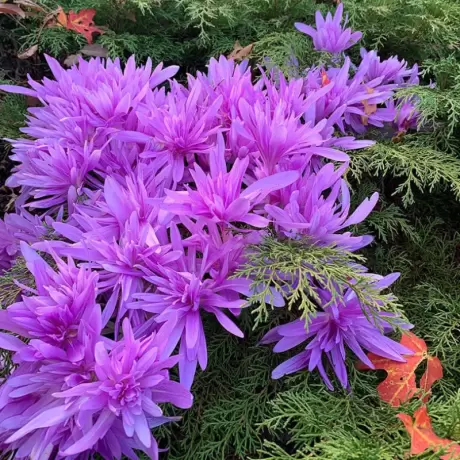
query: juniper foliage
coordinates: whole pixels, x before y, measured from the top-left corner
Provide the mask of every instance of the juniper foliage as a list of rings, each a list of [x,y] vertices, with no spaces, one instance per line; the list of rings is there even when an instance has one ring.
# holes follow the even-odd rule
[[[460,394],[458,389],[460,352],[460,270],[460,142],[460,3],[454,0],[346,0],[345,4],[353,27],[364,32],[364,45],[386,56],[395,55],[420,64],[426,84],[434,80],[436,87],[421,86],[404,89],[398,95],[398,101],[416,97],[420,117],[420,131],[395,140],[375,135],[377,142],[371,149],[351,152],[352,163],[348,178],[358,198],[378,189],[382,197],[379,207],[359,230],[375,234],[377,243],[357,256],[328,249],[316,254],[310,248],[288,247],[269,239],[252,254],[252,262],[239,275],[256,275],[264,282],[271,268],[263,263],[265,257],[283,266],[287,274],[306,269],[299,261],[309,260],[325,276],[338,276],[345,283],[351,269],[344,266],[365,256],[371,270],[380,274],[399,270],[402,274],[394,289],[406,316],[416,327],[415,332],[427,341],[431,353],[440,357],[446,374],[435,386],[429,409],[437,435],[460,441]],[[314,458],[329,460],[383,460],[404,459],[411,443],[395,413],[401,411],[413,412],[415,401],[395,410],[379,400],[375,387],[382,380],[379,373],[354,371],[350,361],[351,394],[327,392],[317,376],[305,372],[279,382],[271,381],[270,372],[278,363],[278,356],[257,343],[265,332],[279,322],[295,318],[291,310],[271,311],[260,292],[253,298],[260,303],[243,313],[239,322],[246,335],[243,340],[221,333],[210,317],[206,323],[209,357],[208,371],[200,374],[193,388],[196,403],[181,422],[161,430],[164,445],[170,444],[169,460],[304,460]],[[334,2],[312,2],[308,0],[159,0],[99,0],[95,22],[108,30],[95,41],[108,49],[109,55],[124,58],[134,52],[141,62],[149,56],[155,61],[180,63],[183,74],[203,67],[209,57],[231,52],[236,39],[243,45],[254,43],[252,63],[270,63],[290,72],[289,57],[294,54],[302,67],[317,64],[318,58],[306,38],[292,29],[295,21],[311,23],[316,9],[327,11]],[[81,36],[61,28],[41,28],[40,19],[31,17],[20,23],[2,15],[0,25],[2,63],[6,56],[13,65],[5,65],[3,77],[21,83],[27,64],[18,61],[15,55],[38,41],[40,51],[62,58],[79,51],[85,43]],[[0,137],[17,137],[27,105],[21,96],[0,96]],[[60,5],[67,11],[96,7],[93,0],[42,0],[38,3],[51,11]],[[0,279],[0,287],[8,285],[7,295],[17,295],[12,279],[25,273],[20,261]],[[314,293],[298,292],[305,313],[313,309]],[[437,459],[440,454],[426,453],[418,458]],[[37,56],[34,67],[40,71],[41,56]],[[2,357],[8,370],[8,356]],[[285,278],[273,281],[285,284]]]

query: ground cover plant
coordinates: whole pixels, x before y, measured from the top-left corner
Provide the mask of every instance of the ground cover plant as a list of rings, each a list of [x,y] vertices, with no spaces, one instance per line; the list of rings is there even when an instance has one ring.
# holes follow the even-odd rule
[[[6,458],[88,458],[251,459],[280,460],[316,458],[335,459],[456,458],[460,456],[458,233],[460,162],[458,155],[458,8],[457,2],[380,0],[340,3],[286,2],[141,2],[137,1],[94,4],[17,1],[0,5],[8,66],[4,65],[0,126],[5,142],[3,217],[0,226],[2,384],[0,388],[0,446]]]

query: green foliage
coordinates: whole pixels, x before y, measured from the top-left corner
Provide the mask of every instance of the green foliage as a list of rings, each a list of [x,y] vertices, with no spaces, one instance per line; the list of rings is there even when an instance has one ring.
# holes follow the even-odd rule
[[[354,152],[351,158],[351,173],[358,182],[366,174],[375,177],[392,177],[400,180],[393,193],[401,196],[404,207],[413,204],[415,200],[414,189],[416,188],[422,191],[431,192],[438,186],[442,186],[451,190],[456,198],[460,198],[460,160],[452,154],[430,147],[430,136],[421,134],[407,136],[403,143],[396,143],[389,141],[382,141],[369,148]]]
[[[250,315],[243,311],[242,325],[247,334],[245,339],[241,340],[227,334],[213,321],[205,321],[205,329],[208,339],[209,362],[207,371],[198,375],[193,387],[196,404],[185,414],[183,420],[174,432],[168,435],[172,438],[170,458],[176,460],[213,460],[226,459],[231,457],[245,459],[248,452],[256,452],[262,445],[258,425],[263,422],[269,399],[276,391],[278,384],[270,379],[270,371],[276,360],[269,348],[257,346],[257,341],[261,338],[263,331],[253,332]]]
[[[352,392],[327,392],[316,373],[303,372],[278,382],[270,378],[271,369],[291,354],[274,355],[270,348],[257,343],[269,328],[316,310],[315,293],[306,277],[312,276],[321,284],[330,285],[331,278],[349,286],[349,277],[361,279],[361,271],[350,264],[365,261],[372,273],[402,272],[394,290],[409,320],[415,325],[414,332],[426,340],[431,352],[441,358],[445,372],[444,378],[435,384],[429,409],[437,435],[460,441],[460,368],[460,296],[459,292],[460,204],[460,3],[456,0],[344,0],[345,9],[349,12],[351,26],[364,33],[364,46],[377,50],[385,57],[396,54],[412,63],[419,62],[424,83],[436,82],[436,87],[411,87],[400,91],[397,99],[414,101],[421,115],[419,132],[393,140],[371,131],[365,135],[378,141],[372,148],[351,152],[350,184],[357,204],[376,190],[381,194],[378,208],[354,231],[374,234],[377,242],[357,256],[334,248],[318,248],[297,242],[287,243],[268,238],[250,254],[248,263],[238,275],[252,277],[263,290],[252,297],[253,305],[239,316],[245,339],[238,339],[222,331],[212,318],[205,318],[209,357],[208,369],[199,375],[193,387],[195,405],[186,413],[170,411],[172,415],[184,416],[181,421],[156,430],[162,446],[169,446],[168,460],[303,460],[315,458],[329,460],[404,460],[410,441],[394,409],[378,400],[376,388],[382,377],[379,372],[355,372],[352,359],[348,360]],[[125,59],[134,52],[139,63],[148,59],[181,65],[181,75],[203,69],[209,57],[230,53],[236,40],[244,46],[254,42],[251,64],[279,65],[285,73],[292,73],[291,58],[295,54],[302,68],[321,62],[311,45],[311,40],[293,28],[294,21],[312,23],[316,8],[326,12],[335,2],[302,0],[69,0],[39,0],[48,12],[60,5],[65,11],[96,8],[95,23],[106,30],[94,40],[107,48],[110,56]],[[15,58],[19,52],[38,42],[39,49],[62,60],[85,45],[84,37],[63,28],[44,28],[41,16],[19,21],[0,15],[1,77],[23,84],[28,71],[40,78],[46,70],[41,54],[25,62]],[[14,95],[0,95],[0,137],[17,137],[26,111],[25,97]],[[0,277],[1,304],[6,307],[20,291],[13,279],[31,285],[21,258],[12,269]],[[290,308],[272,310],[265,299],[269,286],[281,290],[292,283],[293,276],[301,280],[297,288],[285,297]],[[383,300],[388,308],[400,308],[387,298],[379,298],[360,283],[354,286],[368,305]],[[12,370],[9,355],[4,353],[5,371]],[[439,455],[426,452],[417,458],[438,459]],[[359,56],[357,45],[351,49],[352,58]],[[411,413],[413,403],[400,409]]]
[[[380,404],[374,395],[368,397],[366,401],[362,396],[331,393],[323,389],[309,386],[303,389],[289,390],[278,395],[271,403],[271,411],[264,424],[273,434],[288,429],[289,435],[288,449],[297,453],[292,456],[274,442],[265,442],[265,448],[260,453],[263,460],[278,460],[316,458],[336,460],[340,459],[355,460],[402,458],[405,450],[408,446],[395,415],[397,411],[391,407]]]
[[[39,44],[39,51],[55,56],[67,55],[76,53],[87,43],[83,36],[62,27],[57,27],[55,28],[35,29],[30,33],[21,37],[21,50],[23,51],[37,43]]]
[[[27,108],[24,96],[15,94],[9,94],[0,96],[0,138],[16,138],[19,134],[19,129],[24,126],[25,112]],[[0,84],[6,84],[10,82],[5,80],[0,80]]]
[[[363,304],[375,310],[381,309],[383,304],[386,310],[398,310],[398,305],[391,295],[379,294],[373,290],[365,274],[365,270],[359,263],[365,262],[363,257],[333,246],[318,246],[307,241],[279,240],[269,237],[262,242],[249,248],[247,256],[248,262],[239,269],[235,276],[247,278],[252,280],[252,288],[254,292],[248,302],[255,317],[255,327],[269,318],[270,304],[273,300],[273,288],[286,299],[287,308],[291,310],[295,307],[301,318],[307,322],[317,310],[317,306],[320,301],[317,291],[317,286],[332,292],[332,301],[336,301],[343,293],[346,288],[352,288]]]
[[[17,284],[19,283],[30,288],[35,288],[34,280],[33,277],[26,266],[25,261],[22,257],[18,257],[16,260],[14,265],[0,276],[0,308],[5,308],[15,302],[22,290],[22,288]]]

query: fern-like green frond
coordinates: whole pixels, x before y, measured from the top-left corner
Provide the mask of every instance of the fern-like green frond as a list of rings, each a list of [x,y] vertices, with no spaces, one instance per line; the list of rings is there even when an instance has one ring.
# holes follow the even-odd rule
[[[443,186],[453,192],[456,198],[460,199],[460,160],[453,155],[428,146],[424,145],[422,135],[408,136],[404,142],[398,144],[391,142],[379,142],[370,148],[354,152],[351,156],[351,174],[359,181],[365,173],[374,176],[393,177],[400,180],[393,194],[401,196],[402,203],[406,206],[414,203],[414,188],[426,192],[431,192],[438,186]]]

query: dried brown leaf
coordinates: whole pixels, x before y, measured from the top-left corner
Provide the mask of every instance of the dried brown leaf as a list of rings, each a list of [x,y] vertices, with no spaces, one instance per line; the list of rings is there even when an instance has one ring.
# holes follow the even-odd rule
[[[66,67],[70,67],[78,63],[79,54],[73,54],[68,56],[67,57],[63,62],[63,63]]]
[[[228,59],[241,60],[242,60],[248,57],[251,53],[254,46],[254,42],[244,47],[240,45],[239,41],[235,41],[234,47],[232,51],[227,57]]]
[[[106,58],[108,55],[108,49],[103,46],[99,44],[88,44],[83,47],[80,51],[81,54],[92,57],[101,57]]]
[[[26,14],[20,7],[20,6],[13,4],[6,4],[2,3],[1,5],[0,3],[0,14],[7,14],[18,15],[22,18],[26,18]]]
[[[32,0],[14,0],[14,2],[15,4],[24,6],[29,8],[33,10],[42,12],[45,11],[43,7],[39,5],[35,2]]]
[[[19,54],[18,53],[18,58],[23,60],[26,59],[27,59],[33,56],[37,53],[38,49],[38,44],[35,44]]]

